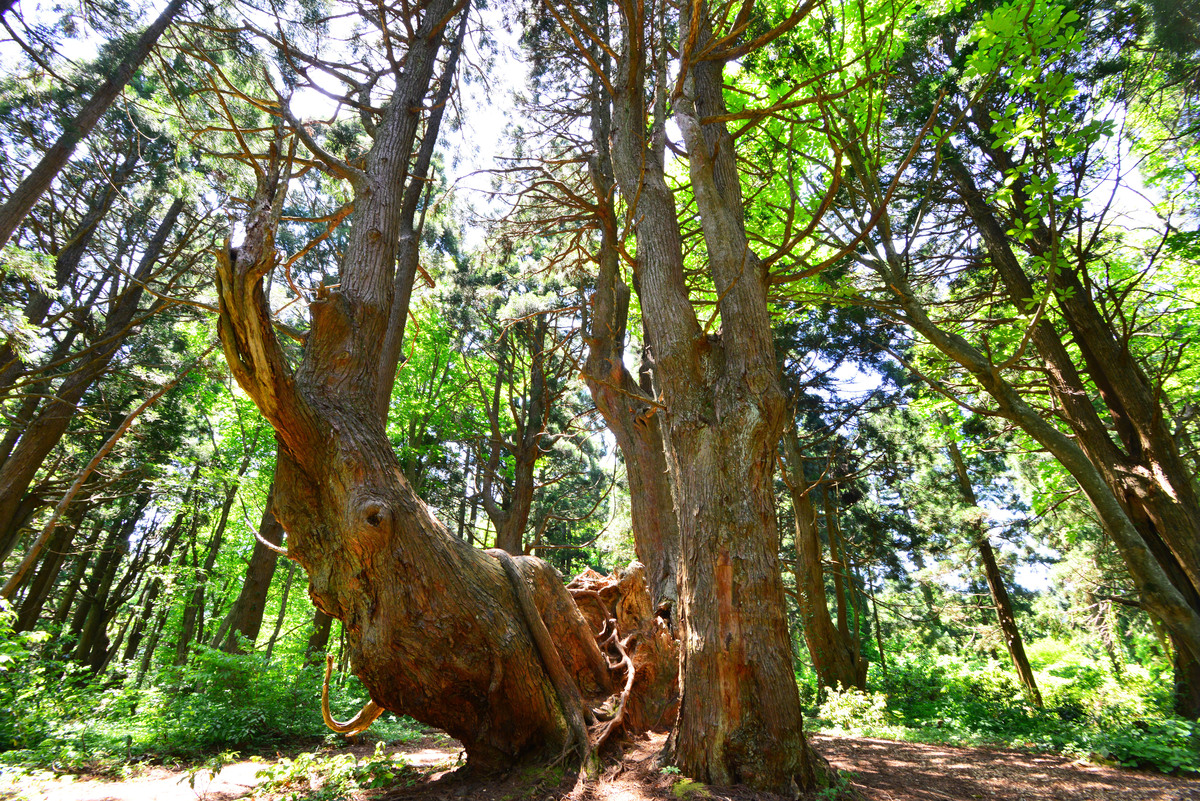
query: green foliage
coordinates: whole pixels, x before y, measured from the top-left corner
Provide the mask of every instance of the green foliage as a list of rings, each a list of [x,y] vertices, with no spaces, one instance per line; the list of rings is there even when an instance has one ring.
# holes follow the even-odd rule
[[[672,789],[672,794],[677,798],[683,799],[697,797],[711,797],[711,793],[707,789],[704,784],[689,778],[682,778],[673,784]]]
[[[847,729],[857,725],[886,725],[891,722],[887,704],[887,698],[883,693],[862,691],[856,688],[844,688],[838,687],[827,691],[826,697],[819,707],[818,718],[834,727]]]
[[[1046,703],[1041,709],[1027,702],[1009,666],[992,661],[972,663],[955,656],[936,656],[925,651],[891,660],[887,675],[866,692],[854,689],[829,691],[814,723],[819,728],[846,734],[961,745],[995,744],[1089,757],[1130,767],[1150,767],[1166,772],[1200,772],[1200,724],[1170,715],[1168,698],[1158,696],[1148,671],[1131,669],[1118,679],[1102,670],[1080,651],[1058,640],[1031,644],[1030,653]]]
[[[351,797],[361,790],[410,785],[415,782],[416,772],[399,758],[394,758],[384,752],[384,743],[379,742],[372,756],[362,760],[348,754],[324,757],[314,753],[304,753],[293,759],[284,759],[256,774],[263,780],[256,788],[252,797],[268,796],[289,801],[340,801]]]
[[[321,730],[322,724],[319,706],[321,669],[315,665],[299,671],[283,661],[268,663],[260,654],[236,655],[205,648],[171,678],[170,687],[156,712],[162,736],[176,751],[200,753],[217,747],[244,746],[309,735]]]

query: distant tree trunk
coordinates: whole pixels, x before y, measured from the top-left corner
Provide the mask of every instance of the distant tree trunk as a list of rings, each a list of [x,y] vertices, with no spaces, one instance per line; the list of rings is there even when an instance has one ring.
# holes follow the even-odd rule
[[[819,684],[824,687],[865,688],[864,677],[858,667],[854,651],[845,637],[835,626],[829,612],[821,547],[816,514],[811,498],[811,492],[816,486],[806,482],[796,434],[791,425],[785,427],[781,442],[788,473],[786,477],[794,511],[796,560],[794,566],[798,602],[805,640]]]
[[[90,134],[93,128],[116,99],[150,53],[159,38],[185,4],[186,0],[172,0],[153,23],[145,30],[123,59],[73,119],[65,123],[63,131],[55,143],[43,156],[41,160],[0,207],[0,247],[6,245],[14,232],[69,160],[77,145]]]
[[[117,536],[97,566],[98,580],[94,580],[83,623],[73,657],[77,661],[95,668],[101,660],[96,657],[97,651],[103,654],[107,648],[106,631],[111,615],[115,610],[113,586],[123,558],[130,550],[130,538],[150,500],[149,490],[142,490],[137,496],[122,525],[115,529]],[[131,566],[131,573],[137,573],[137,563]],[[123,588],[117,587],[117,598]]]
[[[490,457],[487,463],[482,496],[483,505],[496,529],[495,547],[514,555],[525,553],[524,535],[528,525],[536,486],[535,469],[539,458],[550,405],[546,366],[548,325],[544,317],[540,316],[533,323],[523,322],[506,329],[501,336],[496,381],[488,414],[492,432]],[[516,354],[522,337],[526,337],[530,363],[529,387],[520,404],[509,403],[510,408],[520,408],[520,413],[514,413],[515,435],[511,441],[505,437],[500,424],[502,398],[500,392],[506,378],[511,385],[515,377]],[[505,503],[497,502],[492,490],[499,476],[502,452],[506,452],[513,458],[513,476],[511,482],[506,482]]]
[[[998,566],[985,526],[982,511],[978,509],[978,502],[961,453],[955,441],[949,440],[948,447],[961,492],[968,505],[977,510],[975,521],[975,544],[979,554],[991,595],[999,624],[1008,650],[1019,678],[1035,705],[1042,706],[1043,702],[1017,626],[1011,600]]]
[[[295,573],[296,563],[289,561],[287,574],[282,593],[279,612],[270,638],[265,651],[265,659],[269,662],[272,656],[275,645],[279,637],[286,615],[290,591]]]
[[[1032,327],[1030,339],[1043,362],[1060,418],[1071,428],[1071,443],[1049,442],[1055,433],[1042,421],[1006,412],[1060,460],[1089,496],[1142,593],[1144,608],[1165,623],[1192,660],[1200,660],[1200,505],[1195,478],[1183,459],[1160,399],[1162,392],[1147,376],[1121,333],[1105,318],[1087,276],[1088,262],[1099,257],[1091,253],[1060,253],[1040,220],[1030,220],[1030,250],[1056,263],[1055,296],[1064,326],[1083,363],[1079,369],[1051,318],[1042,318]],[[945,162],[969,217],[982,238],[990,261],[1010,299],[1018,303],[1037,295],[1007,231],[969,170],[954,158]],[[1010,153],[994,147],[985,151],[998,169],[1016,174]],[[1012,187],[1018,208],[1024,208],[1028,179],[1018,177]],[[1186,698],[1200,696],[1200,685],[1179,695],[1179,711],[1192,707]],[[1195,673],[1185,666],[1175,686],[1182,689]],[[1107,409],[1112,428],[1105,424],[1098,409]],[[995,398],[1002,394],[999,388],[990,390]]]
[[[90,504],[81,500],[72,510],[66,523],[58,528],[49,544],[45,555],[29,586],[28,591],[18,610],[18,617],[14,625],[15,632],[30,631],[34,629],[68,555],[68,551],[76,535]]]
[[[141,156],[142,142],[136,140],[121,164],[106,177],[103,191],[93,197],[89,207],[55,257],[54,286],[55,292],[48,293],[35,289],[25,308],[25,320],[35,329],[43,324],[54,302],[54,295],[63,288],[78,270],[83,257],[88,250],[101,222],[124,187],[130,180]],[[0,347],[0,393],[7,393],[23,369],[10,342]],[[20,429],[7,432],[0,447],[0,463],[7,459],[12,447],[20,433]]]
[[[857,588],[849,556],[842,537],[836,501],[836,487],[822,483],[821,490],[826,532],[829,543],[831,559],[834,565],[833,577],[837,610],[837,621],[838,633],[850,651],[855,673],[854,686],[865,687],[868,663],[862,656],[862,639],[860,635],[860,613],[857,601]],[[852,630],[850,622],[852,616],[854,625]]]
[[[197,637],[198,623],[202,615],[206,588],[222,544],[230,512],[242,479],[249,466],[255,445],[251,444],[247,449],[240,464],[235,477],[228,486],[218,519],[210,539],[203,565],[198,567],[194,575],[194,585],[188,602],[185,608],[178,641],[176,645],[175,665],[186,664],[190,645]]]
[[[60,600],[53,617],[51,623],[55,625],[60,625],[66,622],[73,606],[77,595],[80,590],[88,567],[91,561],[91,552],[100,536],[101,525],[98,521],[93,524],[91,533],[78,551],[76,556],[72,575],[65,584],[64,594]]]
[[[183,538],[184,526],[190,511],[188,505],[193,495],[200,470],[198,465],[192,473],[191,482],[183,500],[182,509],[178,512],[162,538],[162,545],[154,557],[153,566],[155,573],[144,590],[138,612],[134,618],[123,658],[127,662],[133,659],[140,645],[146,625],[151,619],[164,585],[164,577],[158,574],[169,565],[176,547]]]
[[[110,589],[118,571],[121,560],[128,551],[128,540],[123,536],[117,540],[114,547],[102,555],[98,568],[100,574],[92,596],[86,605],[86,612],[80,627],[79,638],[73,653],[73,658],[78,662],[87,663],[97,642],[104,634],[104,629],[107,622],[107,603]]]
[[[333,618],[317,607],[314,612],[313,630],[308,640],[305,653],[305,666],[322,663],[327,649]]]
[[[133,526],[126,520],[111,527],[101,546],[92,556],[86,584],[80,593],[82,597],[72,613],[69,633],[77,642],[96,602],[97,596],[111,565],[123,535],[127,537]],[[125,528],[128,523],[129,529]]]
[[[183,207],[183,199],[176,199],[168,210],[152,238],[146,245],[143,257],[124,292],[108,314],[100,340],[106,343],[87,355],[57,389],[54,397],[47,402],[37,417],[23,433],[11,455],[0,468],[0,532],[9,532],[6,540],[0,540],[0,562],[9,555],[16,542],[16,532],[12,524],[27,490],[46,456],[61,439],[76,412],[85,392],[106,369],[127,335],[148,281]]]
[[[1193,658],[1186,649],[1173,641],[1172,646],[1173,657],[1174,709],[1177,715],[1195,720],[1200,719],[1200,662]]]
[[[240,593],[231,610],[229,632],[220,648],[229,653],[241,652],[240,641],[243,637],[252,649],[261,628],[268,594],[278,559],[278,554],[260,541],[256,540],[248,565]],[[283,530],[271,510],[274,493],[273,485],[268,494],[258,532],[260,538],[277,546],[282,542]]]

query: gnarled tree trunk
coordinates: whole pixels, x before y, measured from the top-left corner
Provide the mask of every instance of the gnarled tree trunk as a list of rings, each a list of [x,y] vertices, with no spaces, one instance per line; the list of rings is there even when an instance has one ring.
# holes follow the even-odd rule
[[[284,201],[289,169],[278,145],[261,175],[244,242],[233,259],[228,252],[217,257],[221,339],[233,374],[276,430],[279,445],[273,511],[288,533],[289,555],[308,571],[310,596],[320,609],[344,623],[353,668],[377,705],[443,729],[464,743],[471,766],[500,769],[521,761],[553,759],[573,744],[587,749],[580,692],[597,683],[596,667],[602,660],[584,620],[554,571],[538,559],[477,551],[451,534],[412,491],[386,435],[379,382],[394,373],[394,356],[383,352],[396,298],[394,276],[407,181],[425,179],[409,173],[409,162],[447,24],[463,8],[451,0],[433,0],[418,11],[393,97],[376,123],[373,144],[361,167],[334,165],[352,182],[354,209],[337,291],[323,293],[310,307],[312,323],[299,367],[293,370],[275,337],[262,279],[275,265],[274,233]],[[437,136],[426,119],[424,137]]]
[[[789,793],[817,786],[822,768],[804,738],[785,613],[772,482],[775,453],[785,414],[766,298],[765,271],[747,242],[732,138],[719,118],[724,112],[721,57],[713,52],[697,63],[690,59],[711,43],[708,6],[684,6],[680,26],[682,61],[687,65],[675,103],[675,118],[684,136],[710,273],[716,289],[722,329],[711,335],[700,327],[685,283],[680,225],[661,159],[647,141],[648,116],[645,107],[649,21],[642,6],[622,6],[620,61],[612,84],[614,109],[611,149],[615,176],[627,203],[636,204],[637,264],[642,309],[661,385],[667,460],[680,536],[679,611],[684,632],[680,674],[682,693],[679,718],[668,744],[669,759],[690,777],[716,784],[744,783],[760,789]]]

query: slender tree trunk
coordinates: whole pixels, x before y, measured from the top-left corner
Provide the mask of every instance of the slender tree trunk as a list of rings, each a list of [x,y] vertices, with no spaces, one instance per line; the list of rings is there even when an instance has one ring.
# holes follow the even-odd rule
[[[240,641],[244,638],[252,649],[261,627],[268,594],[278,559],[278,554],[261,541],[256,540],[250,559],[240,593],[230,613],[229,634],[220,648],[230,654],[241,651]],[[278,546],[282,542],[283,530],[271,510],[274,493],[273,486],[268,495],[258,532],[261,539]]]
[[[190,646],[193,641],[203,637],[197,635],[203,608],[206,588],[222,544],[231,508],[235,499],[241,480],[248,468],[253,454],[254,445],[252,443],[244,455],[234,479],[226,489],[226,493],[217,522],[210,539],[203,565],[198,567],[194,576],[195,584],[185,609],[178,642],[176,648],[175,665],[182,665],[186,663]]]
[[[85,392],[106,369],[126,337],[144,291],[144,287],[156,265],[183,206],[183,201],[177,198],[169,209],[146,247],[144,255],[127,288],[108,316],[100,340],[108,342],[94,351],[59,386],[53,399],[47,402],[37,418],[23,434],[13,452],[0,469],[0,531],[12,532],[12,523],[22,499],[46,456],[60,440],[74,416]],[[14,531],[6,541],[0,541],[0,561],[7,557],[15,544],[16,539]]]
[[[18,617],[14,625],[15,632],[30,631],[34,629],[68,555],[69,550],[90,504],[82,500],[75,506],[66,525],[60,527],[48,545],[46,554],[30,585],[29,590],[19,608]]]
[[[282,593],[279,612],[270,638],[266,647],[265,658],[269,662],[272,656],[273,650],[281,632],[286,615],[290,591],[295,572],[296,563],[289,561],[287,574]]]
[[[649,591],[656,604],[667,604],[673,608],[678,600],[677,575],[679,556],[679,530],[669,484],[660,417],[655,403],[648,362],[640,386],[623,363],[631,292],[621,275],[618,247],[617,212],[613,204],[615,181],[608,145],[612,127],[609,106],[599,97],[599,81],[593,78],[592,131],[594,154],[590,166],[601,236],[594,298],[587,339],[588,353],[583,374],[594,402],[622,452],[628,483],[635,552],[647,569]],[[608,60],[597,48],[592,58]]]
[[[41,160],[0,207],[0,247],[7,244],[12,235],[69,160],[77,145],[90,134],[93,128],[116,99],[150,53],[159,38],[185,4],[187,0],[172,0],[153,23],[147,28],[125,57],[75,117],[65,124],[63,132],[55,143],[43,156]]]
[[[975,540],[998,620],[1008,650],[1019,678],[1035,705],[1042,706],[1042,698],[1037,686],[1032,669],[1025,652],[1008,591],[1001,575],[984,523],[983,512],[978,507],[978,502],[961,453],[955,441],[949,440],[948,447],[961,492],[967,504],[976,510],[975,525]]]
[[[318,608],[314,612],[313,630],[308,640],[305,653],[305,666],[322,663],[327,649],[333,618]]]
[[[72,575],[66,583],[64,593],[58,605],[51,621],[52,625],[60,625],[65,623],[74,604],[75,599],[83,583],[84,577],[91,560],[90,556],[91,550],[99,538],[101,529],[100,522],[93,523],[92,532],[79,550],[75,559]]]
[[[102,192],[97,195],[55,258],[54,294],[35,289],[25,308],[25,317],[30,326],[36,328],[43,324],[53,304],[53,295],[60,291],[77,272],[83,257],[89,249],[101,222],[124,187],[129,182],[140,159],[142,143],[136,140],[122,163],[108,176]],[[23,368],[10,342],[0,347],[0,393],[8,393]],[[12,446],[9,437],[13,432],[8,432],[0,449],[0,463],[9,456]]]
[[[853,652],[846,637],[836,628],[829,612],[823,564],[822,550],[817,524],[816,512],[811,499],[811,491],[816,487],[806,482],[795,430],[789,425],[784,431],[781,444],[790,476],[786,476],[794,511],[796,560],[794,567],[798,603],[805,640],[819,684],[826,687],[857,687],[863,689]]]
[[[120,526],[114,529],[116,535],[103,555],[96,569],[98,576],[92,578],[87,607],[80,607],[83,619],[73,657],[76,661],[95,667],[97,663],[95,656],[97,649],[102,653],[107,649],[106,638],[107,625],[116,606],[110,602],[113,596],[113,585],[124,557],[130,550],[130,539],[150,499],[149,491],[142,490]],[[138,566],[136,560],[131,569],[135,574]],[[117,587],[117,597],[123,588]]]

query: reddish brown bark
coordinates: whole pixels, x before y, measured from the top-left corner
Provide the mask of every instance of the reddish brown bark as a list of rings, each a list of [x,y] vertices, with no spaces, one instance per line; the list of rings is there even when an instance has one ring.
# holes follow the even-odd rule
[[[394,303],[397,248],[404,227],[402,198],[417,129],[424,121],[426,137],[436,135],[423,115],[446,25],[463,7],[451,0],[433,0],[416,13],[394,96],[375,124],[373,145],[360,167],[336,166],[352,182],[354,207],[337,290],[322,294],[310,307],[312,322],[299,368],[292,370],[275,338],[262,280],[275,264],[274,234],[286,193],[288,167],[278,145],[261,176],[245,238],[235,260],[227,253],[217,258],[221,340],[233,374],[275,429],[279,444],[273,511],[288,532],[289,554],[308,571],[310,595],[319,608],[344,622],[351,665],[378,705],[443,729],[464,743],[470,764],[483,769],[506,767],[520,761],[554,759],[573,746],[588,750],[574,721],[582,720],[582,704],[565,691],[553,657],[565,663],[565,673],[585,688],[597,665],[571,657],[596,648],[579,612],[553,571],[539,559],[482,553],[456,538],[436,519],[406,481],[384,430],[380,384],[394,368],[383,349]]]
[[[722,123],[710,121],[724,113],[721,57],[710,53],[708,61],[690,62],[710,42],[706,4],[684,7],[680,27],[682,60],[688,65],[675,100],[675,119],[683,133],[707,256],[706,266],[716,288],[722,328],[714,335],[700,327],[684,279],[681,233],[674,198],[666,182],[661,156],[648,147],[646,98],[648,8],[622,5],[620,63],[612,81],[614,112],[611,150],[617,182],[628,203],[636,204],[637,266],[643,314],[661,385],[667,460],[680,535],[679,609],[683,631],[680,717],[669,741],[669,759],[687,775],[714,784],[744,783],[762,789],[789,793],[816,786],[821,768],[805,741],[785,617],[772,482],[775,453],[785,413],[766,300],[766,274],[746,240],[733,141]]]
[[[631,293],[621,273],[618,249],[617,212],[614,206],[615,179],[608,144],[611,134],[610,110],[599,94],[598,82],[593,86],[592,119],[592,144],[594,151],[589,166],[600,233],[594,297],[586,340],[588,352],[583,375],[595,404],[621,450],[627,474],[635,552],[646,569],[650,594],[656,603],[673,608],[678,600],[677,575],[679,556],[679,529],[668,479],[662,429],[648,364],[644,361],[640,384],[623,363]]]

